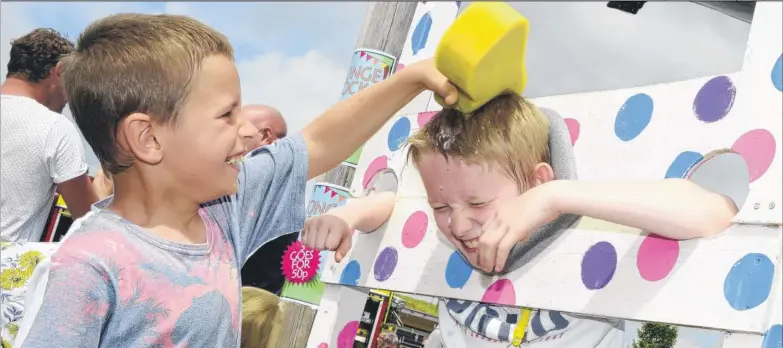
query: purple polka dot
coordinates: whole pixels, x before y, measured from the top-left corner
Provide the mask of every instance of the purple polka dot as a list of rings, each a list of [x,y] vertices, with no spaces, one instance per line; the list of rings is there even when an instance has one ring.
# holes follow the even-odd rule
[[[693,111],[699,120],[709,123],[720,120],[726,116],[732,108],[734,103],[736,92],[736,88],[731,79],[725,76],[719,76],[710,80],[700,89],[695,98],[693,104]]]
[[[601,289],[607,285],[613,277],[617,266],[617,254],[613,245],[608,242],[602,241],[591,246],[584,255],[581,264],[581,275],[582,281],[586,288],[590,290],[594,290]]]
[[[392,247],[387,247],[379,254],[375,262],[374,267],[374,276],[376,280],[381,281],[385,281],[391,276],[394,271],[396,267],[398,258],[398,254],[396,250]]]

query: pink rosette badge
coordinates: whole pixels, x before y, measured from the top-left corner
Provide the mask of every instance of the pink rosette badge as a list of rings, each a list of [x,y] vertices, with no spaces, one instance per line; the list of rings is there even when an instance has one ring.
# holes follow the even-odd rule
[[[320,261],[320,254],[318,250],[306,246],[299,241],[296,241],[288,247],[284,253],[282,263],[282,271],[287,281],[294,284],[304,284],[309,282],[314,279],[318,272]]]

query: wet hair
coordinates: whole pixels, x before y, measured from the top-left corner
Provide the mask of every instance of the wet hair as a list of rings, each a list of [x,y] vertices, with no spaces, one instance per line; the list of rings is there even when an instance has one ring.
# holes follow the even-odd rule
[[[519,95],[507,93],[493,99],[469,115],[454,109],[444,109],[434,116],[427,124],[412,135],[407,141],[409,148],[408,157],[415,163],[419,162],[423,153],[435,152],[450,158],[460,158],[468,163],[479,164],[498,165],[517,183],[521,190],[525,187],[530,187],[534,168],[539,163],[549,163],[549,149],[548,138],[549,126],[547,117],[534,105]]]

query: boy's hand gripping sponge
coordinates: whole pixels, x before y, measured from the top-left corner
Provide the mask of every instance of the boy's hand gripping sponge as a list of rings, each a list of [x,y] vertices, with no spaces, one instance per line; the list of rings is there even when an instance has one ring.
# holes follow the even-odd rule
[[[529,26],[528,20],[504,2],[474,2],[462,13],[446,31],[437,48],[435,55],[435,67],[460,89],[458,104],[449,106],[436,94],[436,101],[444,107],[453,107],[466,114],[479,108],[493,98],[507,91],[521,94],[526,85],[525,52]]]

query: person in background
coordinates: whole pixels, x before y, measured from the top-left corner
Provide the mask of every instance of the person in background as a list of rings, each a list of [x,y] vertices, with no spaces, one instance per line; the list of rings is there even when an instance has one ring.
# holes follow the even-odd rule
[[[105,173],[100,165],[96,174],[93,178],[92,182],[96,193],[100,199],[105,198],[109,196],[113,193],[113,182],[110,175],[105,174]]]
[[[376,341],[376,348],[400,348],[399,340],[395,332],[391,331],[383,331],[378,337]]]
[[[281,236],[265,244],[252,254],[241,269],[241,277],[243,286],[250,286],[260,288],[279,295],[284,284],[284,278],[281,268],[281,262],[284,252],[289,245],[298,239],[299,233],[294,232]],[[277,140],[285,137],[287,133],[287,125],[280,112],[272,107],[264,105],[245,105],[242,110],[242,115],[247,122],[245,127],[255,127],[254,131],[242,132],[241,140],[249,152],[248,156],[253,156],[253,151],[262,146],[271,144]]]
[[[87,173],[88,169],[80,136],[74,125],[61,114],[67,101],[60,80],[60,60],[74,49],[74,45],[56,31],[49,29],[36,29],[31,32],[11,42],[10,57],[5,81],[0,88],[1,100],[0,104],[1,124],[0,150],[4,164],[0,169],[0,240],[17,242],[40,241],[55,197],[55,189],[62,195],[74,219],[81,217],[89,211],[91,205],[99,199]]]
[[[256,132],[243,133],[241,138],[246,148],[250,151],[254,150],[264,145],[268,145],[279,139],[285,138],[287,134],[287,125],[280,112],[276,109],[270,106],[262,105],[247,105],[242,108],[242,115],[247,122],[245,125],[255,127]]]
[[[241,348],[252,348],[279,347],[284,333],[284,328],[287,302],[281,301],[279,297],[265,290],[257,288],[243,286],[241,290],[242,292],[242,315]]]

